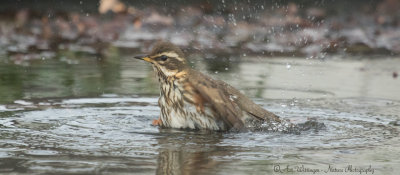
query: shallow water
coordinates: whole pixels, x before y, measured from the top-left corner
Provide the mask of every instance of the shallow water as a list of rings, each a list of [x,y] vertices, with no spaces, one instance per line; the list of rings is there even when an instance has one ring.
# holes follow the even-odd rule
[[[326,61],[288,58],[270,59],[251,58],[217,62],[213,59],[192,61],[193,66],[227,82],[238,88],[265,108],[295,123],[301,123],[311,118],[325,124],[326,129],[305,131],[298,135],[292,134],[257,132],[231,133],[161,129],[150,125],[152,120],[157,118],[159,114],[157,99],[158,87],[149,65],[124,57],[120,60],[97,61],[93,59],[77,59],[78,64],[56,60],[43,60],[26,67],[1,64],[0,69],[1,78],[0,127],[0,173],[32,174],[36,173],[69,174],[151,174],[168,172],[172,174],[282,174],[293,170],[296,174],[308,174],[303,171],[322,171],[317,174],[327,174],[323,171],[343,170],[349,166],[374,171],[374,174],[396,174],[400,171],[399,128],[395,121],[399,120],[400,108],[399,79],[392,76],[393,71],[399,71],[400,59],[390,58],[352,60],[332,59]]]

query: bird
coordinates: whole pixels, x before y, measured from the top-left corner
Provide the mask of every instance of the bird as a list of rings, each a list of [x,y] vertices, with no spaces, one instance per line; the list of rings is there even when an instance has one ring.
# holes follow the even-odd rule
[[[276,126],[284,122],[281,118],[272,112],[268,111],[252,101],[238,90],[225,82],[211,77],[193,69],[189,64],[184,54],[180,48],[170,42],[164,41],[159,41],[153,47],[150,53],[146,55],[144,54],[133,57],[151,63],[159,82],[160,88],[160,96],[158,100],[158,104],[161,110],[160,117],[153,121],[153,125],[157,125],[163,128],[191,129],[200,130],[227,131],[231,131],[235,130],[239,131],[267,124],[272,126]]]

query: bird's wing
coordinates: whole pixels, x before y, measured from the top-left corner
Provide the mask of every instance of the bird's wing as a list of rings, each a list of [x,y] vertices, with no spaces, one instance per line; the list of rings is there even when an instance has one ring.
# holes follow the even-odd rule
[[[224,82],[220,81],[221,82],[226,85],[223,87],[227,88],[224,90],[229,94],[231,94],[235,96],[234,100],[237,105],[244,111],[245,111],[249,114],[261,120],[279,122],[281,122],[281,120],[278,116],[273,113],[266,110],[259,105],[256,104],[236,89],[229,85]]]
[[[246,97],[240,92],[229,85],[222,81],[216,80],[197,71],[192,70],[190,73],[192,78],[188,80],[193,86],[205,101],[209,103],[217,114],[216,118],[217,117],[222,120],[227,124],[229,128],[236,128],[241,129],[244,125],[242,118],[243,116],[243,111],[244,111],[260,120],[275,121],[280,121],[279,117],[268,111],[267,111],[256,104]]]

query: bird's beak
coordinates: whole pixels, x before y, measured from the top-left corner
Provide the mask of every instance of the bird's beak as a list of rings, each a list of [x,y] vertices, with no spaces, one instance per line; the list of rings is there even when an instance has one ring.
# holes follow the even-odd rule
[[[149,62],[153,61],[152,60],[149,56],[145,55],[137,55],[135,56],[134,57],[134,58],[142,60]]]

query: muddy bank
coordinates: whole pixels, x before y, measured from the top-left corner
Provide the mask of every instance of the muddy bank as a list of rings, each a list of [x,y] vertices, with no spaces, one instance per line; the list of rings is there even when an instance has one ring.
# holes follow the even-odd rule
[[[253,55],[266,57],[271,56],[301,56],[313,58],[323,58],[327,55],[337,54],[342,55],[350,54],[363,55],[377,54],[382,55],[398,55],[400,51],[400,27],[399,16],[400,2],[391,0],[384,0],[371,3],[335,1],[335,3],[320,1],[312,3],[305,1],[297,2],[268,2],[256,1],[252,2],[242,1],[227,2],[223,1],[213,2],[204,1],[180,3],[176,1],[169,3],[156,2],[152,3],[130,3],[122,1],[117,4],[96,3],[99,1],[73,1],[62,4],[44,1],[42,5],[29,6],[28,1],[22,1],[18,3],[2,2],[5,6],[0,10],[0,50],[1,60],[8,56],[11,61],[18,63],[28,60],[47,58],[60,58],[60,52],[69,51],[98,56],[99,59],[106,57],[113,48],[117,48],[121,51],[132,53],[145,51],[155,41],[162,39],[167,40],[179,45],[189,53],[198,52],[215,55],[220,54]],[[73,7],[67,11],[61,7]]]

